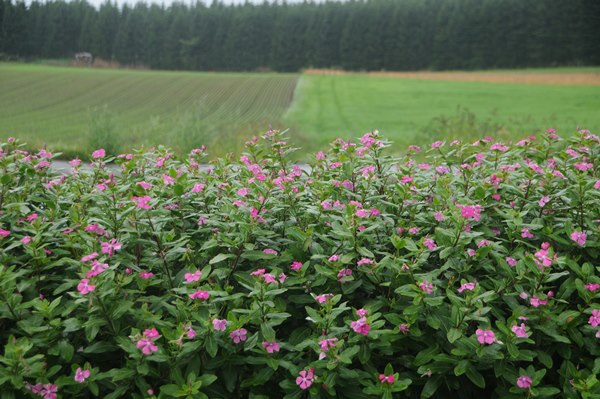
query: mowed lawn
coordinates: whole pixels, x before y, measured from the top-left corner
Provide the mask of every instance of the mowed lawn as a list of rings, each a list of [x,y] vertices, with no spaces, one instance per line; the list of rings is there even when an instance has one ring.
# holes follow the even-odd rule
[[[245,139],[258,132],[268,130],[270,124],[277,126],[282,115],[290,105],[299,74],[252,74],[147,71],[73,68],[2,63],[0,67],[0,137],[15,136],[35,147],[47,144],[50,149],[65,151],[70,155],[85,153],[98,143],[89,136],[108,126],[113,132],[109,137],[125,150],[135,146],[165,144],[181,151],[203,144],[209,145],[219,154],[241,147]]]
[[[578,126],[598,133],[600,128],[600,86],[576,85],[495,83],[434,80],[358,74],[323,75],[309,74],[302,76],[297,88],[295,101],[284,119],[292,128],[311,138],[316,149],[336,137],[352,138],[372,129],[377,129],[396,144],[396,148],[400,149],[409,144],[425,144],[433,140],[451,137],[471,139],[487,133],[503,140],[510,140],[541,132],[548,128],[555,128],[566,134],[573,133]],[[574,73],[577,69],[541,69],[538,73]],[[591,73],[598,80],[598,68],[582,69],[582,73]],[[531,74],[536,71],[527,70],[516,73]],[[504,77],[496,73],[496,80]]]

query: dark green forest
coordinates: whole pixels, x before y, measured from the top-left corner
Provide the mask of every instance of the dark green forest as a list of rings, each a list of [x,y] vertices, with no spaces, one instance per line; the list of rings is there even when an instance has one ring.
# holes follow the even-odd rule
[[[215,1],[210,4],[198,2],[193,5],[175,4],[168,6],[141,3],[131,6],[107,2],[97,8],[84,1],[14,2],[10,0],[0,0],[0,53],[4,59],[12,57],[23,60],[70,58],[78,51],[90,51],[95,57],[125,65],[164,69],[239,71],[265,70],[297,71],[303,68],[341,68],[349,70],[424,70],[512,68],[600,64],[600,0],[380,0],[291,4],[287,3],[227,6]]]

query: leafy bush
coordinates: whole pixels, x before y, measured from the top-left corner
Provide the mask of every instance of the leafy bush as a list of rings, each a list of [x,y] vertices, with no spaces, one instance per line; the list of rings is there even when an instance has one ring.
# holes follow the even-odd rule
[[[84,171],[74,160],[72,175],[59,176],[50,169],[52,153],[25,154],[14,139],[1,146],[0,229],[0,398],[29,397],[177,398],[422,397],[598,397],[600,364],[599,243],[600,195],[599,138],[583,130],[567,141],[552,132],[505,146],[487,137],[472,144],[436,142],[415,162],[416,146],[401,160],[383,155],[388,144],[371,132],[355,143],[337,140],[326,154],[319,151],[308,171],[286,161],[291,150],[277,131],[247,143],[247,153],[237,163],[223,159],[203,167],[204,148],[179,161],[163,148],[116,157],[117,171],[109,167],[105,151],[94,151],[92,171]]]

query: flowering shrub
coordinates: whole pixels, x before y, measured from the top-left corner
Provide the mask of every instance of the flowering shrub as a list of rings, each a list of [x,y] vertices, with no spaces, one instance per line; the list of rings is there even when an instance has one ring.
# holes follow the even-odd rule
[[[0,146],[0,398],[156,398],[445,397],[598,397],[600,365],[600,230],[600,139],[584,130],[566,141],[553,132],[513,144],[495,143],[489,137],[471,144],[435,142],[425,155],[414,145],[403,159],[384,155],[387,143],[371,132],[355,143],[337,140],[327,153],[319,152],[308,171],[286,161],[291,149],[276,131],[247,143],[247,153],[237,162],[223,159],[203,168],[204,148],[192,151],[187,159],[177,160],[164,148],[117,156],[118,173],[108,167],[105,151],[94,151],[92,171],[83,171],[78,160],[72,161],[72,174],[62,176],[51,172],[52,154],[44,150],[36,154],[24,153],[15,139]]]

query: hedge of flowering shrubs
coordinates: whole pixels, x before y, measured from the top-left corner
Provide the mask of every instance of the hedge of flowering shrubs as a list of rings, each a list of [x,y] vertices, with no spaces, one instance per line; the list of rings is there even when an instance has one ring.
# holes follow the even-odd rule
[[[280,132],[272,131],[247,143],[247,153],[238,160],[222,159],[203,167],[204,148],[195,150],[185,159],[176,159],[164,147],[108,158],[103,150],[94,151],[92,170],[83,170],[75,159],[71,175],[58,175],[50,168],[53,157],[47,150],[26,154],[14,138],[0,147],[0,398],[323,398],[536,397],[597,398],[600,393],[600,230],[600,139],[584,130],[566,140],[552,131],[511,144],[498,143],[489,137],[473,143],[436,142],[424,151],[413,145],[401,159],[384,155],[388,144],[373,131],[356,142],[335,141],[327,152],[318,152],[309,168],[288,163],[291,149]],[[106,165],[114,160],[119,170]]]

